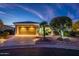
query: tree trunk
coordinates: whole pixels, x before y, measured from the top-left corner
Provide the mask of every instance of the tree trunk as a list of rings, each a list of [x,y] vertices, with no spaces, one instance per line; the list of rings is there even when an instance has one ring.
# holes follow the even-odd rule
[[[62,29],[60,32],[62,38],[64,38],[64,31]]]
[[[45,38],[45,26],[43,26],[43,41]]]

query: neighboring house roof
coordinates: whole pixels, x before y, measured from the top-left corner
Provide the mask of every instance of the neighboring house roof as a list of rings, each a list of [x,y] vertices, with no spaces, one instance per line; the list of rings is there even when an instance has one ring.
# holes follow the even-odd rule
[[[40,24],[38,22],[26,21],[24,22],[14,22],[15,25],[22,24]]]
[[[4,25],[0,30],[3,30],[1,31],[8,29],[14,30],[15,28],[8,25]]]

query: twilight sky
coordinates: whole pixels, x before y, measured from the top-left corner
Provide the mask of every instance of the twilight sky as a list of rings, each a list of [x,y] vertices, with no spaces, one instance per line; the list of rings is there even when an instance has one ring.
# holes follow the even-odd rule
[[[66,16],[70,17],[73,21],[75,21],[79,20],[79,4],[35,4],[31,3],[29,4],[25,3],[27,4],[0,4],[0,19],[2,19],[4,23],[5,24],[9,25],[13,25],[13,22],[26,21],[32,21],[39,22],[45,20],[48,22],[53,18],[59,16]]]

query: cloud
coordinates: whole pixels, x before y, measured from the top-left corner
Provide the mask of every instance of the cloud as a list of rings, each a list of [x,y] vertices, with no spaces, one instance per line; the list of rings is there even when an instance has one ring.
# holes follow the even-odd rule
[[[15,19],[20,19],[18,18],[17,18],[14,16],[5,12],[1,11],[0,10],[0,14],[1,14],[8,17]]]
[[[53,10],[50,6],[46,5],[45,7],[47,12],[48,17],[51,18],[55,16],[54,9]]]
[[[24,7],[18,4],[17,5],[17,6],[25,10],[26,11],[30,12],[34,14],[40,18],[41,20],[45,20],[45,19],[41,14],[34,10],[29,8]]]
[[[72,19],[76,18],[75,17],[74,15],[69,12],[68,12],[67,16],[71,18]]]

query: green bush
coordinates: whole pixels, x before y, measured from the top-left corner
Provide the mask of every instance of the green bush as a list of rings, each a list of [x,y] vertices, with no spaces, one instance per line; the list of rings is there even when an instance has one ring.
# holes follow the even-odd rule
[[[69,31],[65,31],[64,34],[64,36],[70,36],[70,32]]]
[[[10,29],[6,29],[5,31],[4,29],[4,32],[8,32],[10,36],[11,35],[14,35],[15,32],[14,31]]]
[[[50,35],[52,31],[50,28],[45,28],[45,35]],[[39,35],[43,35],[43,28],[39,28],[38,31]]]
[[[0,36],[0,38],[5,38],[6,39],[8,37],[9,33],[7,32],[3,32]]]

